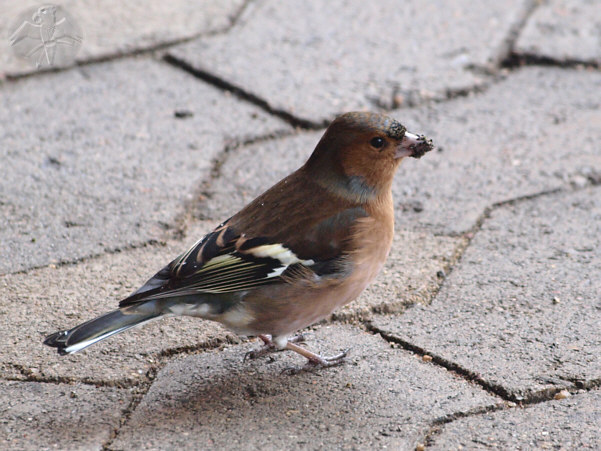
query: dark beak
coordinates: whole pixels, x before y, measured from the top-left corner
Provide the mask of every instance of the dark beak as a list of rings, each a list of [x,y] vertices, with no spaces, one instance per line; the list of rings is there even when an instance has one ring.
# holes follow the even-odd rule
[[[409,157],[420,158],[426,153],[433,149],[433,145],[431,140],[426,138],[424,135],[416,135],[406,131],[396,151],[395,158]]]

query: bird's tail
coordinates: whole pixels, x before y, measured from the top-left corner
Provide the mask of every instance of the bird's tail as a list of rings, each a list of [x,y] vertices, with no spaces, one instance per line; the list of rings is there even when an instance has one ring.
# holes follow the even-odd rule
[[[44,344],[52,347],[56,347],[59,354],[64,355],[76,352],[113,335],[124,331],[131,328],[145,323],[162,315],[160,312],[152,311],[153,312],[125,313],[121,310],[116,310],[79,325],[70,330],[60,331],[50,335],[44,340]]]

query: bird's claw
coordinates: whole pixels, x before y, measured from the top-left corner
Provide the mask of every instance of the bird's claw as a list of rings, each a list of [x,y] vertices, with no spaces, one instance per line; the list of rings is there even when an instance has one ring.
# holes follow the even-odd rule
[[[247,352],[244,356],[243,361],[244,362],[248,361],[246,360],[251,360],[259,358],[276,351],[273,347],[272,345],[265,345],[258,349]]]
[[[305,372],[314,372],[321,369],[344,364],[346,356],[350,353],[350,347],[335,356],[323,357],[316,355],[315,357],[309,358],[306,364],[300,368],[290,367],[284,368],[280,374],[293,375]]]

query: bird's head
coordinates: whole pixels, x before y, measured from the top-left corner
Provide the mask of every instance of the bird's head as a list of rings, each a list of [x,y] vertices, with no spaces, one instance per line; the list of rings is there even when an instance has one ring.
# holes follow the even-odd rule
[[[305,166],[308,171],[319,183],[336,192],[350,198],[364,201],[390,190],[395,171],[404,157],[419,158],[432,149],[432,141],[421,135],[416,135],[407,131],[403,125],[394,119],[381,114],[365,112],[351,112],[340,116],[331,123]]]

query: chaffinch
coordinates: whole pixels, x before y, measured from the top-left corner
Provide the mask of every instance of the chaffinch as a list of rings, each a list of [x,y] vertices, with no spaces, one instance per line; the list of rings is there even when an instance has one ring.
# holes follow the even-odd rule
[[[158,272],[139,289],[119,303],[119,309],[65,331],[56,332],[45,339],[44,344],[57,348],[61,355],[76,352],[108,337],[159,317],[170,315],[191,315],[220,322],[238,334],[259,336],[265,345],[250,356],[255,357],[272,351],[288,349],[307,357],[309,366],[330,366],[341,362],[346,353],[331,357],[323,357],[297,345],[291,334],[328,316],[337,308],[355,299],[377,275],[388,255],[393,237],[393,205],[391,187],[394,174],[403,157],[420,157],[432,149],[432,143],[423,136],[410,133],[396,120],[376,113],[354,112],[337,117],[330,125],[305,164],[261,195]]]

